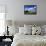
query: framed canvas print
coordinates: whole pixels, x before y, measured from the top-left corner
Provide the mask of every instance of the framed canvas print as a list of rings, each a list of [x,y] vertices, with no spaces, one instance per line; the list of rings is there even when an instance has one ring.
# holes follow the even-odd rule
[[[24,14],[31,15],[36,15],[37,13],[37,5],[24,5]]]

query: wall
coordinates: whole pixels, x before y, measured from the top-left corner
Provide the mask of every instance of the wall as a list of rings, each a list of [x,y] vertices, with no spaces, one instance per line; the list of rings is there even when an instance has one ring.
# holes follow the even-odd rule
[[[46,3],[46,0],[0,0],[0,4],[6,4],[7,6],[6,10],[7,9],[6,11],[8,12],[6,16],[6,19],[9,20],[22,21],[46,21],[46,5],[45,7]],[[33,15],[35,16],[31,15],[24,15],[24,5],[29,5],[27,4],[31,5],[32,4],[36,4],[37,6],[37,15]]]

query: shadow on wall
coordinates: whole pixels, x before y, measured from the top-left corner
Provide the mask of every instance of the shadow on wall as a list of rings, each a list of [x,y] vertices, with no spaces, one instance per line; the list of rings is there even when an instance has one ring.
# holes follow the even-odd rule
[[[46,21],[30,21],[32,22],[28,21],[20,21],[10,20],[6,20],[6,25],[9,26],[24,26],[24,24],[31,25],[35,24],[38,25],[46,25]]]

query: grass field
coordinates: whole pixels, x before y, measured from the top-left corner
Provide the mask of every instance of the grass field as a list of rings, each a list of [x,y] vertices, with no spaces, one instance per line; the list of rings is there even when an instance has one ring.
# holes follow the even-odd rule
[[[26,11],[24,11],[24,14],[30,14],[35,15],[36,13],[37,12]]]

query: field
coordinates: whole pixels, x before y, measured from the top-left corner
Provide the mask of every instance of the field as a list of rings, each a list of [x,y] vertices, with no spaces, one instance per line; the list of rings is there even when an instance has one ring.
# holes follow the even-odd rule
[[[24,11],[24,14],[30,14],[35,15],[36,13],[37,12],[28,11]]]

